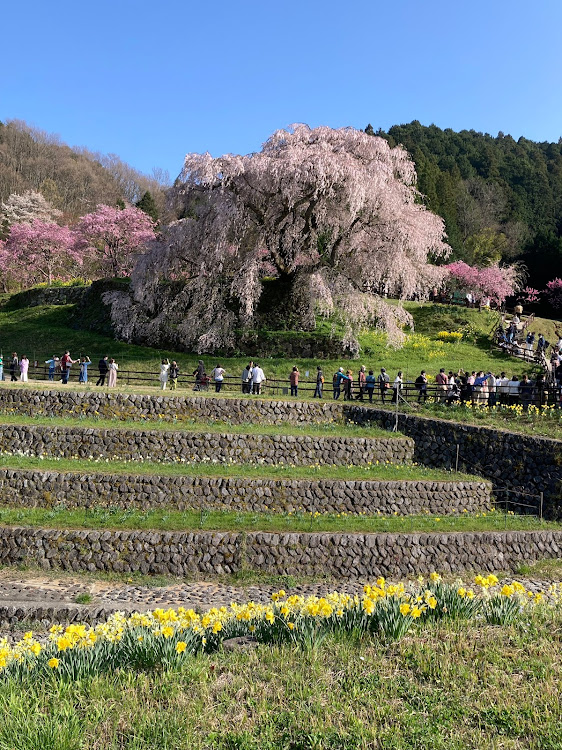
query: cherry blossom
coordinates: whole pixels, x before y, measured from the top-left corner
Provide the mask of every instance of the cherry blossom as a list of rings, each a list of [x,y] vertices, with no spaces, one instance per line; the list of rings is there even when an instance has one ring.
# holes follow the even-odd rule
[[[416,190],[414,164],[402,147],[391,148],[385,140],[350,128],[336,130],[298,125],[274,133],[258,153],[213,158],[208,154],[188,154],[172,198],[182,216],[138,262],[132,276],[134,294],[131,315],[137,314],[144,335],[173,323],[176,343],[200,349],[231,345],[235,326],[254,325],[257,306],[263,291],[262,277],[273,274],[287,292],[287,306],[302,328],[313,329],[319,312],[342,320],[346,343],[352,351],[357,350],[357,335],[361,327],[379,325],[395,343],[401,339],[403,325],[412,321],[402,307],[386,303],[383,296],[425,298],[432,287],[442,281],[444,271],[429,260],[448,255],[442,219],[425,209]],[[172,296],[163,297],[163,281],[183,278],[184,286]]]
[[[97,206],[96,211],[82,217],[78,223],[76,231],[80,237],[81,245],[95,258],[98,268],[98,276],[125,276],[129,274],[137,254],[155,237],[154,224],[151,218],[139,208],[129,207],[122,210],[101,204]]]

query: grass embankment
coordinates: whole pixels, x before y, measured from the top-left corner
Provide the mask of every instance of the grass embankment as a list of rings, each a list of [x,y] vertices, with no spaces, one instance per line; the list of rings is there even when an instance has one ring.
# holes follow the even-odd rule
[[[106,429],[138,430],[181,431],[191,433],[198,433],[285,436],[291,436],[297,439],[301,436],[316,437],[354,437],[392,439],[403,438],[401,434],[373,426],[363,426],[340,422],[295,425],[289,424],[267,425],[256,423],[230,424],[218,422],[200,422],[190,419],[183,420],[179,419],[175,422],[148,419],[140,420],[121,419],[118,414],[114,418],[71,416],[50,417],[0,413],[0,426],[5,425],[34,425],[54,427],[72,427]]]
[[[114,507],[70,510],[56,506],[52,508],[32,508],[0,507],[0,525],[68,529],[87,529],[185,531],[199,530],[285,532],[399,533],[427,532],[432,533],[454,532],[562,530],[562,523],[542,521],[535,516],[505,515],[499,511],[444,516],[422,515],[415,516],[353,515],[349,513],[325,513],[300,511],[290,512],[247,512],[206,510],[203,500],[201,510],[174,511],[169,509],[140,511],[132,509],[123,510]]]
[[[383,366],[392,374],[401,369],[406,379],[414,379],[422,368],[434,376],[442,366],[448,369],[512,369],[521,370],[521,362],[502,353],[490,351],[489,334],[499,317],[496,312],[471,310],[456,306],[424,304],[408,302],[405,306],[415,318],[415,332],[408,334],[405,346],[397,350],[388,347],[384,334],[365,332],[360,338],[362,352],[359,360],[342,359],[321,361],[328,381],[339,366],[356,371],[361,363],[377,371]],[[40,306],[0,312],[3,354],[6,358],[13,349],[40,363],[68,348],[74,357],[83,354],[89,355],[94,363],[90,374],[95,373],[97,360],[106,354],[116,359],[122,369],[154,374],[154,384],[158,384],[159,363],[163,357],[175,358],[183,374],[192,374],[201,355],[126,344],[90,331],[72,329],[69,324],[74,305],[61,306]],[[287,380],[294,364],[300,368],[302,384],[314,381],[318,359],[276,357],[262,358],[262,364],[267,377]],[[230,357],[202,356],[209,372],[219,360],[228,373],[238,378],[252,353]],[[458,343],[443,342],[438,336],[440,331],[453,331],[460,328],[465,329],[465,338]],[[554,321],[538,319],[537,326],[552,342],[554,335]],[[318,333],[329,333],[327,324],[319,323]],[[298,339],[301,334],[296,331],[290,334]],[[286,339],[288,332],[284,331],[279,334]],[[72,378],[77,379],[77,372],[72,372]],[[308,370],[309,379],[303,374]]]
[[[92,474],[154,475],[160,478],[181,476],[287,480],[317,480],[366,481],[438,481],[442,482],[471,481],[480,481],[479,477],[458,472],[428,468],[415,464],[403,464],[371,463],[364,466],[341,466],[316,464],[308,466],[266,465],[227,463],[161,463],[137,460],[132,461],[96,459],[91,460],[55,458],[42,458],[27,456],[8,456],[0,454],[0,468],[64,472],[80,474]]]
[[[138,672],[120,671],[70,682],[53,677],[39,680],[34,677],[22,683],[0,683],[0,748],[23,750],[153,750],[347,750],[431,748],[435,750],[497,749],[514,750],[558,750],[562,745],[562,705],[559,700],[562,677],[562,613],[554,609],[541,616],[537,614],[511,626],[494,627],[483,624],[429,623],[397,643],[386,647],[371,637],[330,636],[318,651],[301,651],[293,647],[265,645],[250,649],[187,657],[181,668]]]
[[[408,302],[404,305],[413,315],[416,327],[403,348],[396,350],[387,347],[384,335],[368,331],[361,336],[362,352],[359,360],[325,360],[321,362],[326,377],[325,394],[330,399],[331,374],[340,366],[357,372],[361,363],[377,372],[383,365],[392,377],[401,368],[405,380],[413,381],[423,368],[432,379],[442,366],[448,369],[507,371],[508,375],[528,373],[533,374],[533,366],[499,352],[491,352],[489,334],[499,317],[496,312],[472,310],[456,306],[425,304]],[[93,361],[90,376],[96,375],[96,359],[105,354],[115,357],[122,369],[154,374],[154,385],[142,384],[127,385],[122,375],[118,380],[118,390],[127,393],[158,393],[159,362],[164,357],[176,358],[183,374],[190,374],[195,368],[200,355],[184,353],[126,344],[90,331],[72,329],[69,324],[73,306],[39,306],[10,311],[0,311],[0,326],[2,330],[2,349],[6,371],[9,353],[14,349],[41,363],[52,355],[69,348],[73,356],[88,354]],[[468,410],[425,407],[422,413],[479,424],[485,424],[528,434],[562,437],[562,426],[545,418],[482,412],[473,414]],[[288,380],[290,370],[296,363],[301,371],[301,385],[312,384],[318,359],[274,357],[261,359],[267,377]],[[203,359],[210,371],[218,359],[229,374],[239,378],[249,356],[225,358],[205,355]],[[543,333],[549,341],[555,341],[555,330],[562,327],[557,321],[537,317],[531,329]],[[440,331],[465,330],[465,337],[458,343],[442,342],[438,336]],[[27,387],[53,387],[42,381],[31,381]],[[220,397],[240,397],[240,392],[224,390]],[[195,395],[185,382],[178,394]],[[310,398],[313,393],[300,389],[299,398]],[[77,367],[71,375],[71,383],[76,387]],[[284,396],[265,391],[264,398]],[[197,392],[198,396],[213,396],[212,392]],[[322,333],[324,323],[319,328]]]
[[[489,427],[539,437],[547,437],[562,440],[562,409],[547,408],[540,411],[533,407],[528,414],[520,409],[498,407],[491,409],[460,404],[449,407],[436,403],[428,404],[421,407],[400,405],[400,412],[410,413],[422,416],[439,418],[444,420]]]

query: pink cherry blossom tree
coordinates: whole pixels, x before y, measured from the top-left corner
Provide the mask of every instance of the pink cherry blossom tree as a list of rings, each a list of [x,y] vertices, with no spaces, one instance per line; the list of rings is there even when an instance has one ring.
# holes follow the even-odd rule
[[[137,264],[132,277],[136,312],[132,309],[126,325],[129,336],[135,327],[131,317],[138,315],[143,332],[154,330],[153,338],[176,316],[175,334],[177,343],[203,350],[232,345],[234,327],[254,324],[265,275],[275,275],[278,289],[286,290],[285,314],[299,328],[314,329],[316,314],[323,314],[343,325],[345,343],[353,351],[357,351],[357,334],[363,326],[377,326],[388,332],[391,340],[397,343],[411,317],[402,307],[385,303],[384,296],[424,298],[443,277],[443,269],[431,264],[430,259],[448,254],[442,219],[429,212],[417,198],[415,166],[403,148],[391,148],[385,140],[350,128],[337,130],[299,125],[275,132],[258,153],[213,158],[208,154],[188,154],[173,196],[181,217]],[[183,288],[170,301],[162,292],[162,281],[173,278],[185,279]],[[120,299],[115,318],[123,318],[125,301]]]
[[[521,298],[522,302],[529,304],[536,303],[540,301],[540,297],[542,293],[538,290],[532,287],[526,286],[521,292]]]
[[[76,237],[68,227],[40,220],[34,220],[30,223],[16,223],[11,226],[8,238],[0,252],[0,270],[22,286],[29,286],[35,283],[47,281],[50,286],[54,279],[67,280],[73,277],[76,266],[82,264],[82,254],[76,247]]]
[[[546,288],[544,292],[550,304],[556,309],[562,308],[562,279],[556,278],[551,281],[547,283]]]
[[[462,261],[456,261],[444,267],[448,273],[450,283],[463,291],[472,292],[478,301],[487,296],[492,301],[499,305],[504,302],[506,298],[513,295],[520,287],[520,281],[521,273],[519,268],[515,265],[500,267],[498,264],[481,268],[470,266]]]
[[[95,211],[82,217],[78,223],[76,230],[82,245],[93,259],[96,274],[102,276],[127,276],[131,271],[135,257],[155,236],[154,221],[143,211],[134,207],[120,209],[101,204],[97,206]]]

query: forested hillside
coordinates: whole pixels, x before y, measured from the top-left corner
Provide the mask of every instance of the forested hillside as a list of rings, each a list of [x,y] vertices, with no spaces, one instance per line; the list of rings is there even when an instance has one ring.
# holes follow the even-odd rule
[[[516,259],[524,261],[530,271],[529,284],[542,290],[548,280],[562,271],[562,138],[556,143],[537,143],[521,137],[517,141],[501,132],[495,137],[473,131],[443,130],[433,125],[427,127],[414,120],[411,124],[393,126],[386,132],[367,127],[365,132],[385,137],[391,145],[402,144],[415,160],[418,177],[418,186],[429,208],[443,217],[454,256],[470,263],[485,263],[500,259],[511,262]]]
[[[63,212],[65,221],[69,221],[94,210],[98,204],[115,205],[120,202],[138,203],[148,190],[152,194],[161,215],[164,208],[163,190],[169,181],[167,175],[157,170],[149,177],[135,170],[115,155],[94,154],[84,149],[71,148],[60,141],[58,137],[33,128],[20,121],[11,121],[5,124],[0,122],[0,203],[5,202],[11,194],[22,194],[28,191],[39,192],[56,209]]]

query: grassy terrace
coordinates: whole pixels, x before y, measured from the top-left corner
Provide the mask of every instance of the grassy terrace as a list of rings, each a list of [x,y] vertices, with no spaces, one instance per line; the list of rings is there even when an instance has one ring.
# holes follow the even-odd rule
[[[538,517],[509,515],[496,511],[472,515],[466,514],[436,517],[431,515],[411,516],[356,516],[349,514],[325,514],[296,511],[292,513],[270,513],[219,511],[206,511],[203,506],[201,510],[189,511],[156,510],[152,511],[122,510],[113,507],[69,510],[57,507],[50,509],[32,508],[28,509],[5,507],[0,508],[0,524],[6,526],[25,526],[67,529],[126,529],[170,531],[203,530],[285,532],[302,531],[359,533],[468,532],[506,530],[518,531],[535,530],[562,530],[562,523],[539,521]]]
[[[187,658],[181,668],[137,672],[121,671],[70,682],[51,677],[29,679],[22,683],[0,682],[0,748],[23,750],[118,750],[152,750],[395,750],[465,750],[469,748],[496,750],[558,750],[562,745],[562,710],[560,700],[562,673],[562,613],[554,609],[517,625],[501,627],[461,622],[425,623],[397,644],[383,647],[377,639],[329,636],[320,650],[310,652],[272,645]]]
[[[541,413],[534,411],[527,413],[508,408],[499,408],[491,410],[484,407],[476,407],[460,405],[448,407],[441,404],[428,404],[420,408],[401,406],[401,411],[452,421],[488,427],[542,437],[547,437],[562,440],[562,409],[546,409]]]
[[[469,310],[462,307],[408,302],[403,305],[413,315],[416,331],[408,333],[404,348],[396,350],[387,347],[385,335],[367,330],[360,338],[362,352],[359,360],[342,358],[322,361],[328,385],[332,374],[339,366],[357,371],[358,365],[363,364],[376,370],[383,366],[391,373],[401,369],[406,379],[414,379],[423,367],[433,377],[442,365],[449,369],[503,369],[521,372],[522,362],[503,353],[490,351],[489,333],[499,320],[497,312]],[[90,374],[96,372],[96,359],[106,354],[116,359],[122,369],[154,374],[154,386],[158,386],[159,363],[163,356],[176,359],[183,374],[190,374],[195,368],[200,355],[126,344],[88,330],[78,330],[70,326],[74,305],[60,306],[41,306],[12,310],[0,310],[3,352],[6,357],[14,348],[20,355],[26,353],[31,360],[42,362],[69,347],[73,356],[88,354],[94,363]],[[298,365],[305,384],[304,374],[308,369],[313,379],[318,359],[288,358],[282,354],[286,341],[302,337],[302,331],[265,331],[272,344],[273,356],[260,358],[267,377],[287,379],[293,365]],[[255,359],[251,352],[240,356],[220,357],[208,355],[203,356],[209,372],[218,360],[229,374],[239,377],[250,356]],[[533,328],[544,333],[549,341],[554,341],[555,321],[538,318]],[[465,338],[457,343],[444,342],[437,337],[440,331],[454,331],[460,328],[465,329]],[[319,321],[316,333],[330,335],[330,323]],[[532,371],[530,364],[526,369]]]
[[[373,463],[365,466],[339,466],[325,465],[299,466],[273,465],[206,463],[160,463],[136,460],[132,461],[96,459],[88,460],[28,457],[24,456],[7,456],[0,454],[0,468],[66,472],[73,472],[79,474],[91,473],[156,475],[160,477],[190,476],[237,477],[252,479],[280,479],[332,480],[431,481],[478,481],[478,477],[457,472],[428,468],[414,464],[410,465],[384,464]]]
[[[278,425],[267,425],[248,423],[235,425],[217,422],[199,422],[192,420],[182,420],[172,423],[166,421],[146,420],[135,421],[126,419],[122,420],[117,416],[113,418],[67,417],[47,417],[12,414],[0,414],[0,426],[5,425],[34,425],[107,429],[151,430],[197,432],[216,434],[220,433],[283,436],[352,437],[379,438],[390,439],[404,437],[399,434],[375,427],[362,427],[357,425],[334,422],[328,423],[297,425],[284,424]]]
[[[401,412],[505,430],[531,435],[562,439],[562,409],[547,408],[542,411],[532,410],[528,413],[510,408],[502,408],[490,409],[468,405],[456,405],[449,407],[436,403],[427,403],[418,407],[415,397],[411,406],[400,403],[399,410]],[[180,417],[175,424],[191,431],[204,427],[205,431],[227,431],[232,432],[241,428],[246,432],[259,432],[263,434],[286,434],[282,433],[267,433],[269,427],[250,424],[236,427],[218,422],[202,424],[190,420],[182,421]],[[314,430],[333,430],[332,435],[341,427],[346,430],[345,434],[353,434],[353,425],[333,424],[310,426],[280,427],[281,430],[298,430],[299,434],[317,434]],[[64,390],[58,383],[51,384],[40,381],[33,381],[26,384],[11,385],[7,382],[0,383],[0,388],[24,388],[32,390],[45,389]],[[118,382],[118,393],[130,394],[163,395],[158,387],[142,386],[124,386]],[[205,398],[240,398],[242,393],[225,391],[215,395],[214,391],[194,393],[190,390],[178,390],[177,395],[194,396]],[[120,419],[117,415],[109,421],[114,426],[117,421],[137,426],[145,422],[149,429],[158,428],[158,421],[147,419],[134,422]],[[264,394],[259,396],[245,396],[250,400],[273,400],[287,401],[289,397]],[[12,418],[14,423],[21,418],[0,409],[0,421],[6,423]],[[102,426],[102,419],[90,420],[77,416],[72,419],[80,419],[81,424],[87,423],[91,426]],[[371,436],[379,436],[391,437],[394,433],[386,431],[377,431],[377,427],[370,427]],[[87,389],[73,382],[70,389],[83,391]],[[357,427],[357,435],[365,435],[364,428]],[[326,392],[326,401],[332,402],[329,388]],[[385,407],[394,414],[395,410],[390,404]],[[383,408],[382,404],[374,403],[373,408]],[[365,402],[360,405],[369,408],[369,403]],[[171,391],[166,391],[164,395],[171,395]],[[341,401],[337,402],[343,407],[345,402]],[[165,424],[164,416],[161,423]]]

